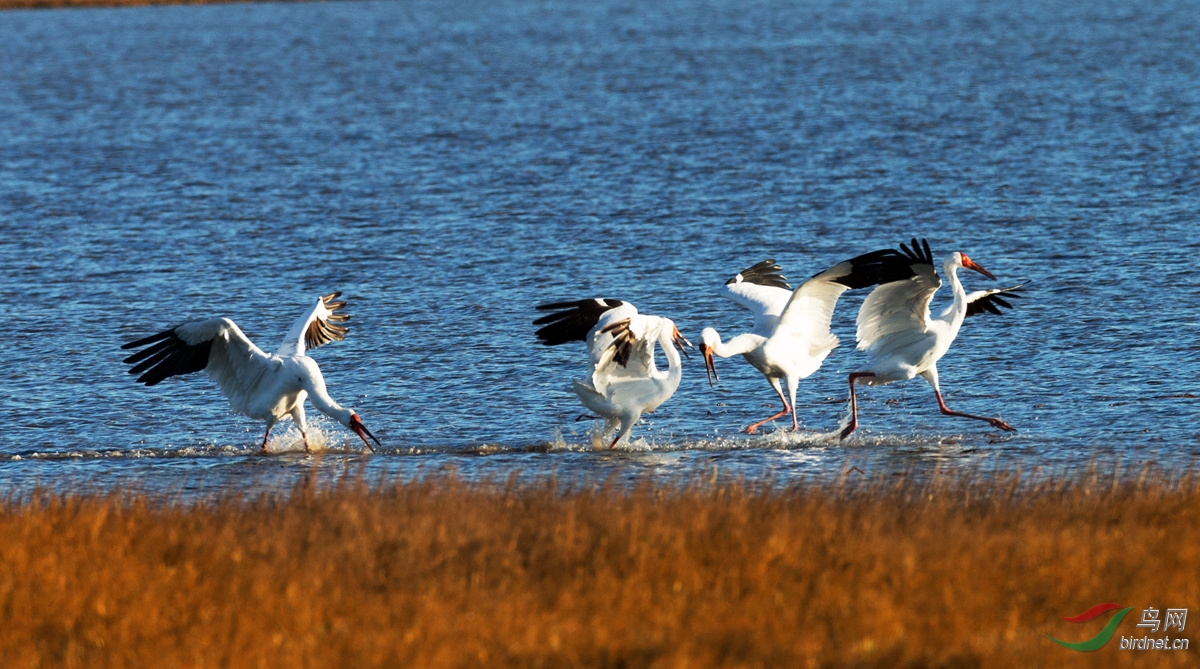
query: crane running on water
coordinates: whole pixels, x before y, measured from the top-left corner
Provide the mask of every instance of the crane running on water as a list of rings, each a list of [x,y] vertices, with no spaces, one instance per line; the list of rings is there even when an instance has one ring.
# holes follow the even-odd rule
[[[333,301],[342,294],[336,292],[319,298],[288,332],[275,354],[267,354],[252,343],[232,320],[224,318],[187,322],[157,334],[125,344],[122,349],[142,349],[123,361],[134,366],[128,372],[141,375],[137,381],[151,387],[172,376],[204,371],[216,382],[235,412],[268,423],[261,450],[265,453],[271,429],[280,419],[290,416],[299,427],[307,453],[309,449],[303,404],[307,397],[317,409],[357,434],[373,453],[368,437],[382,447],[353,410],[339,406],[329,395],[319,368],[304,352],[329,342],[343,340],[349,327],[338,324],[349,320],[349,314],[338,313],[347,303]]]
[[[574,381],[572,387],[583,405],[606,419],[601,438],[619,424],[619,430],[609,447],[613,447],[628,435],[643,413],[652,412],[674,394],[681,380],[682,366],[676,347],[686,355],[685,346],[692,346],[679,332],[672,320],[663,317],[640,314],[632,304],[618,300],[597,298],[538,305],[538,310],[555,312],[535,320],[533,324],[542,326],[535,334],[542,343],[549,346],[575,341],[586,341],[590,360],[589,378]],[[655,345],[661,346],[668,363],[667,371],[658,371],[655,361]]]
[[[945,354],[956,337],[965,318],[982,313],[1001,314],[1001,307],[1012,308],[1006,298],[1019,298],[1024,283],[1012,287],[977,291],[967,294],[957,276],[958,268],[972,269],[995,281],[995,276],[961,252],[950,253],[943,261],[942,270],[949,280],[953,293],[953,301],[936,319],[932,318],[929,306],[942,281],[935,270],[933,256],[927,241],[913,238],[911,249],[901,243],[901,252],[881,272],[878,285],[864,301],[857,316],[858,349],[869,352],[871,361],[867,369],[849,374],[851,421],[839,435],[843,440],[858,426],[855,384],[882,385],[921,376],[933,387],[942,414],[985,421],[997,429],[1016,432],[1015,428],[998,418],[983,417],[951,410],[946,405],[940,391],[936,364]]]
[[[724,284],[719,292],[754,313],[754,325],[752,330],[723,342],[718,332],[710,327],[703,330],[699,349],[704,358],[710,386],[718,379],[713,356],[725,358],[740,354],[765,377],[782,402],[782,411],[744,428],[749,435],[766,423],[792,413],[793,430],[800,429],[794,407],[798,382],[814,373],[840,341],[830,330],[833,311],[840,296],[845,290],[869,287],[877,282],[880,269],[897,253],[891,248],[861,255],[839,263],[813,276],[794,290],[788,284],[779,265],[768,259],[743,270]],[[787,383],[788,396],[784,394],[782,383]]]

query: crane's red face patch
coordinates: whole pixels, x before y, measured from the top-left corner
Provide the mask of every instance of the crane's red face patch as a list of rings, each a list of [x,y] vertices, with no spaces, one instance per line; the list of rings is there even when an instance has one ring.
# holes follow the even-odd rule
[[[970,259],[966,254],[959,252],[959,256],[961,257],[962,267],[976,271],[986,276],[990,279],[995,280],[995,276],[990,272]]]

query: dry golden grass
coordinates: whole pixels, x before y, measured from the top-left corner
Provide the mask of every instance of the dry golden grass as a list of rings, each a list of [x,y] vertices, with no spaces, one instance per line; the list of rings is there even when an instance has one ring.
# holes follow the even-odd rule
[[[1077,653],[1050,643],[1043,633],[1078,641],[1097,633],[1105,621],[1072,625],[1059,619],[1108,600],[1136,607],[1195,607],[1200,599],[1200,487],[1197,477],[1122,479],[1093,476],[1031,485],[996,477],[803,485],[781,490],[708,481],[684,488],[602,486],[566,492],[553,483],[468,484],[449,478],[381,487],[347,482],[330,491],[301,487],[284,498],[225,499],[194,505],[164,504],[136,494],[73,497],[41,496],[0,506],[0,667],[701,667],[947,667],[1196,666],[1200,646],[1183,652],[1121,652],[1115,640],[1095,653]],[[1120,628],[1132,635],[1138,608]]]

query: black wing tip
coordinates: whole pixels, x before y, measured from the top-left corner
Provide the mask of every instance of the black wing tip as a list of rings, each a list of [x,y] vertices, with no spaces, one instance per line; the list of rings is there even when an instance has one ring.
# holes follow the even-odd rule
[[[910,240],[911,248],[903,243],[900,244],[900,252],[909,259],[917,263],[934,265],[933,255],[929,244],[926,238],[919,239],[914,237]]]
[[[738,272],[743,274],[748,273],[768,271],[781,271],[781,267],[777,264],[773,258],[769,258],[758,262]]]
[[[889,248],[884,248],[859,255],[847,260],[854,265],[858,265],[881,261],[886,258],[895,258],[901,255],[895,249]]]
[[[347,300],[334,301],[342,295],[342,291],[337,291],[321,296],[319,299],[329,313],[323,317],[319,316],[309,323],[304,332],[303,339],[305,349],[313,350],[331,342],[344,340],[349,327],[341,324],[350,320],[352,315],[339,311],[347,307]]]
[[[136,381],[147,386],[153,386],[172,376],[182,375],[204,370],[207,366],[213,340],[207,340],[194,345],[189,345],[179,338],[174,328],[164,332],[121,346],[126,349],[141,346],[148,346],[124,359],[123,363],[134,365],[128,370],[128,374],[140,374]]]
[[[593,298],[580,300],[551,302],[535,306],[538,311],[554,311],[533,321],[533,325],[543,326],[535,332],[535,336],[545,345],[552,346],[574,341],[584,341],[588,333],[598,322],[602,314],[612,309],[624,305],[623,301],[610,298]]]
[[[776,287],[791,291],[792,287],[782,273],[782,268],[772,259],[766,259],[742,270],[725,282],[726,286],[742,282],[769,287]]]
[[[331,342],[344,340],[351,327],[339,324],[349,320],[349,315],[343,314],[331,314],[328,319],[316,318],[309,325],[304,334],[305,349],[313,350]],[[335,315],[340,317],[335,319]],[[346,304],[342,301],[341,305]]]
[[[602,302],[606,305],[606,309],[621,306],[623,301],[612,298],[589,298],[579,300],[559,301],[537,305],[534,309],[543,311],[552,310],[561,310],[585,308],[592,303],[599,307],[598,301]]]
[[[340,290],[323,296],[319,298],[329,312],[335,312],[346,307],[347,303],[347,300],[334,301],[343,294]]]
[[[150,336],[123,344],[120,348],[124,350],[142,347],[175,336],[175,327],[169,329]]]
[[[858,289],[867,288],[884,282],[885,277],[895,273],[902,268],[907,269],[910,263],[909,258],[894,249],[887,248],[869,252],[844,261],[837,265],[849,264],[849,271],[830,280],[847,287],[847,289]],[[830,270],[825,270],[814,275],[816,277]]]
[[[553,311],[571,308],[563,303],[547,303],[534,306],[535,310],[542,311]],[[555,315],[553,314],[539,317],[539,319],[546,319],[551,318]]]
[[[864,278],[854,279],[855,287],[866,287],[870,285],[880,285],[909,279],[917,275],[916,267],[922,265],[934,266],[933,255],[928,241],[924,238],[920,239],[914,237],[908,244],[902,242],[897,249],[885,249],[864,255],[867,264],[874,263],[873,271],[877,272],[877,280],[872,283],[867,283],[868,279]]]
[[[1021,283],[1009,288],[1000,289],[977,299],[967,305],[966,318],[984,313],[990,313],[996,315],[1004,315],[1003,309],[1013,309],[1014,305],[1007,300],[1012,299],[1020,299],[1025,298],[1021,291],[1031,282],[1027,279]]]

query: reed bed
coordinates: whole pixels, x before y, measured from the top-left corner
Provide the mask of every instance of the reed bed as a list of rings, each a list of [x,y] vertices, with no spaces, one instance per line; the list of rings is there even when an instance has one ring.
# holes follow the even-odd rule
[[[1196,607],[1200,599],[1200,482],[1196,475],[1105,476],[1093,474],[1035,482],[1019,475],[865,479],[855,473],[840,481],[781,487],[709,479],[686,486],[604,484],[570,488],[554,481],[470,483],[448,476],[386,486],[348,480],[320,488],[305,484],[285,495],[175,503],[132,492],[97,495],[38,495],[0,505],[0,667],[876,667],[1195,666],[1200,647],[1174,652],[1122,652],[1116,642],[1089,654],[1051,644],[1045,633],[1077,642],[1098,633],[1104,622],[1077,626],[1060,620],[1104,601],[1136,607],[1121,629],[1131,635],[1142,607]]]

